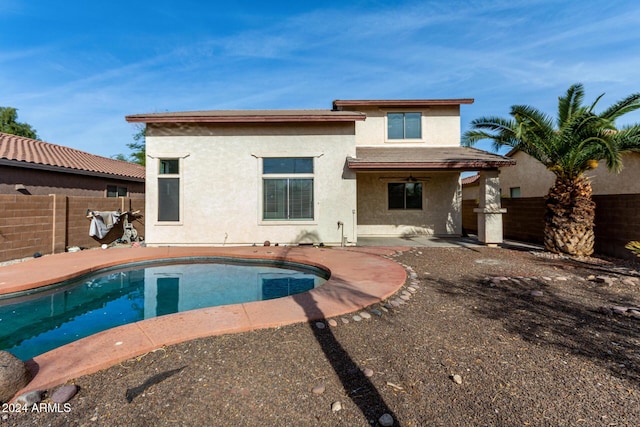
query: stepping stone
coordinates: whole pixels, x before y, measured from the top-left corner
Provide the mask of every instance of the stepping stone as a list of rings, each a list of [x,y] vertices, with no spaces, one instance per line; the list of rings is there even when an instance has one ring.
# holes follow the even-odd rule
[[[343,317],[342,319],[341,317],[341,321],[345,324],[348,324],[349,323],[349,319]]]
[[[338,324],[336,320],[332,319],[328,320],[328,322],[329,326],[336,327]]]
[[[354,321],[358,322],[362,320],[362,319],[359,315],[355,315],[352,317]]]
[[[325,329],[326,325],[322,322],[316,322],[315,324],[316,328],[321,329]]]
[[[360,317],[364,319],[370,319],[371,317],[371,316],[368,312],[364,311],[359,313]]]

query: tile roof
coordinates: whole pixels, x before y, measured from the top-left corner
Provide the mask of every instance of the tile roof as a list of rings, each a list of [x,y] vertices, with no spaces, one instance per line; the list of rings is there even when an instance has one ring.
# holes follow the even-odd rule
[[[145,175],[145,168],[139,165],[123,161],[112,159],[91,154],[71,148],[10,134],[0,133],[0,162],[11,166],[26,167],[54,170],[69,173],[75,173],[87,175],[110,176],[122,177],[129,180],[144,181]]]
[[[359,112],[323,110],[208,110],[204,111],[170,112],[162,113],[138,114],[126,116],[125,119],[129,122],[160,123],[260,123],[313,122],[351,122],[365,120],[366,115]]]
[[[490,169],[515,164],[515,160],[499,155],[469,147],[452,146],[442,147],[399,147],[378,146],[374,147],[356,147],[356,158],[348,158],[349,169],[364,170],[417,169],[446,170],[469,170]]]
[[[473,174],[475,175],[468,176],[464,178],[462,178],[461,183],[464,187],[464,185],[469,185],[480,182],[479,181],[480,175],[478,174]]]

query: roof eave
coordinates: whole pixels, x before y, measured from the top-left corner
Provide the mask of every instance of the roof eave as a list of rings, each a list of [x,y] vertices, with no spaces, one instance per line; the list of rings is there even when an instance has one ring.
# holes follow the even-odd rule
[[[359,161],[351,158],[348,162],[348,167],[353,170],[395,170],[404,169],[437,170],[458,170],[462,171],[495,169],[513,165],[515,161],[489,161],[475,160],[469,161],[459,160],[432,162],[375,162]]]
[[[400,100],[333,100],[333,109],[339,109],[339,107],[357,107],[361,106],[380,107],[417,107],[440,106],[451,106],[465,104],[470,104],[474,103],[474,98],[461,98],[459,99],[422,99]]]
[[[125,116],[126,121],[132,123],[298,123],[321,122],[347,122],[364,121],[367,116],[363,114],[353,115],[346,115],[329,114],[325,115],[266,115],[244,116],[166,116],[140,115]]]

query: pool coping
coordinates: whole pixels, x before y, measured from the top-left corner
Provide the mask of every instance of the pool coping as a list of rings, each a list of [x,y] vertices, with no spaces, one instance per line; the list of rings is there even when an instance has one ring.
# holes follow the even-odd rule
[[[406,270],[394,261],[380,256],[395,253],[396,248],[368,248],[364,251],[333,248],[295,247],[273,247],[168,247],[116,248],[51,255],[0,268],[0,294],[19,292],[56,283],[98,270],[128,263],[186,257],[223,257],[297,262],[328,270],[332,275],[325,284],[308,292],[278,299],[199,309],[144,320],[110,329],[79,340],[34,357],[26,363],[34,375],[32,381],[16,395],[35,390],[44,390],[165,346],[199,338],[270,328],[334,317],[354,312],[381,301],[394,294],[406,281]]]

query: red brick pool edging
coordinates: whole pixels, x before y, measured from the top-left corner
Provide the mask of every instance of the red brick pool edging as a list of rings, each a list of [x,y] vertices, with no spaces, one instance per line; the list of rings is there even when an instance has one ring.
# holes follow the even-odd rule
[[[115,248],[104,250],[92,250],[47,256],[0,268],[0,294],[22,291],[52,284],[101,269],[134,262],[185,257],[198,257],[207,256],[254,259],[283,260],[315,266],[329,271],[332,275],[325,284],[308,292],[278,299],[199,309],[148,319],[107,330],[39,355],[28,362],[35,372],[34,378],[18,395],[31,390],[44,390],[81,376],[96,372],[128,359],[165,346],[199,338],[273,327],[334,317],[353,312],[384,300],[396,292],[406,281],[405,269],[391,260],[373,254],[356,251],[325,248],[288,247],[148,247],[144,248]],[[394,253],[391,247],[374,251],[380,255]]]

